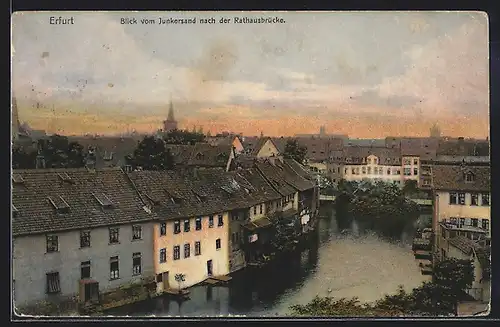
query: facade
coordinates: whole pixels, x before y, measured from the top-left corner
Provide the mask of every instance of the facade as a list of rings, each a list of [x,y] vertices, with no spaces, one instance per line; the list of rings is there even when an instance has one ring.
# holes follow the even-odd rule
[[[434,191],[433,205],[434,209],[433,220],[433,229],[435,232],[435,251],[439,257],[443,257],[442,249],[444,245],[440,241],[439,235],[440,225],[451,228],[467,236],[472,239],[479,239],[483,235],[488,240],[491,236],[491,225],[490,172],[490,167],[479,166],[456,166],[445,165],[441,166],[434,166],[432,170],[433,185]]]
[[[118,168],[89,171],[85,169],[59,169],[15,170],[13,176],[13,218],[12,222],[13,234],[13,271],[15,304],[19,307],[29,306],[40,301],[55,302],[64,301],[72,297],[78,298],[80,302],[86,302],[98,298],[100,294],[131,283],[145,283],[154,276],[152,252],[153,242],[151,221],[155,215],[148,210],[124,172]],[[80,288],[82,284],[94,285],[93,291]]]
[[[206,140],[210,145],[214,146],[231,144],[233,146],[235,154],[239,154],[243,152],[244,148],[239,137],[236,135],[229,135],[225,136],[221,136],[207,137]]]
[[[211,276],[221,276],[229,274],[229,208],[230,203],[224,200],[220,185],[216,184],[217,176],[223,176],[224,171],[216,171],[212,172],[208,171],[199,174],[212,174],[212,178],[203,179],[192,176],[188,177],[173,172],[155,171],[143,171],[133,172],[129,174],[141,195],[148,200],[152,210],[158,217],[154,229],[154,246],[153,250],[157,289],[160,293],[169,289],[185,288],[202,282]],[[178,274],[183,274],[185,281],[179,285],[174,277]]]
[[[243,138],[243,145],[244,149],[242,153],[250,156],[254,158],[264,158],[280,156],[281,153],[270,137],[262,137],[258,138],[250,137],[248,138]]]
[[[403,167],[399,149],[376,147],[347,147],[344,154],[345,160],[343,167],[343,179],[350,181],[359,181],[366,179],[373,181],[380,180],[388,182],[392,182],[402,186],[405,179],[403,175]]]

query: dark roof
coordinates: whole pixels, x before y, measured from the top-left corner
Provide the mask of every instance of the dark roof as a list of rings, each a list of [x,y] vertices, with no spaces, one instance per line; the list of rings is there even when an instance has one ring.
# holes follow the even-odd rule
[[[255,204],[262,203],[272,200],[276,200],[281,198],[281,196],[269,183],[259,172],[256,168],[251,168],[249,169],[242,169],[234,172],[234,176],[240,185],[245,186],[251,190],[250,195]]]
[[[296,171],[300,169],[303,170],[296,165],[294,165],[295,169],[290,165],[292,165],[291,161],[295,161],[293,159],[291,160],[282,162],[278,160],[276,162],[276,166],[281,167],[284,173],[284,179],[291,185],[295,188],[300,191],[304,191],[315,188],[315,184],[312,180],[312,178],[310,175],[306,175],[304,170],[302,176]]]
[[[220,145],[213,145],[206,143],[198,143],[194,145],[179,145],[167,144],[166,146],[171,152],[174,157],[175,164],[183,166],[212,167],[219,167],[226,168],[232,149],[232,144]]]
[[[169,149],[174,158],[174,161],[176,165],[187,165],[191,156],[191,154],[193,150],[193,146],[191,145],[180,145],[166,144],[166,148]]]
[[[484,140],[464,139],[459,138],[457,139],[441,139],[437,151],[437,155],[446,155],[479,156],[490,156],[490,145],[488,140]]]
[[[467,166],[467,167],[456,165],[435,165],[432,169],[432,185],[437,190],[462,191],[490,191],[490,167],[484,166]],[[466,182],[466,176],[469,172],[473,176],[474,180],[473,182]]]
[[[280,152],[280,153],[284,153],[285,152],[285,148],[288,140],[293,139],[289,137],[272,137],[272,140],[275,145]]]
[[[359,164],[363,163],[363,159],[366,159],[368,156],[373,155],[377,157],[381,165],[400,165],[401,161],[401,154],[400,149],[395,148],[360,146],[350,146],[344,148],[344,156],[347,163],[354,164]]]
[[[12,225],[13,235],[17,235],[52,232],[135,222],[148,220],[154,218],[154,214],[147,213],[144,208],[145,203],[140,198],[126,174],[119,168],[106,168],[89,171],[83,167],[78,169],[53,169],[13,170],[13,179],[17,181],[22,179],[23,183],[13,182],[12,202],[17,211],[14,215]],[[105,201],[103,194],[113,203],[113,208],[107,208],[102,206],[93,194]],[[65,213],[63,208],[57,213],[49,198],[59,207],[63,207],[65,201],[69,207],[69,211]],[[63,181],[68,175],[70,181]]]
[[[136,138],[128,137],[68,137],[70,142],[75,141],[82,145],[84,147],[84,151],[88,151],[89,147],[93,147],[95,149],[96,159],[95,168],[115,167],[120,167],[126,165],[125,157],[132,154],[136,148],[139,141]]]
[[[455,247],[461,251],[465,254],[470,255],[477,246],[477,244],[473,241],[466,237],[461,235],[450,239],[449,244]]]
[[[213,167],[226,167],[231,153],[233,149],[231,144],[223,145],[213,146],[207,143],[198,143],[193,146],[190,158],[188,162],[188,166]]]
[[[286,196],[295,193],[296,189],[292,186],[290,181],[287,181],[286,174],[282,165],[278,164],[279,160],[275,160],[275,164],[273,164],[269,161],[259,161],[255,163],[255,166],[259,171],[265,178],[281,195]]]
[[[491,247],[481,245],[478,241],[474,241],[464,236],[457,236],[449,240],[449,244],[455,247],[461,251],[465,254],[470,255],[474,252],[480,264],[483,269],[483,273],[489,274],[490,270],[491,260],[490,261],[491,253]],[[489,276],[483,276],[488,280]]]
[[[309,180],[314,181],[315,179],[314,177],[309,170],[295,160],[293,159],[284,159],[285,164],[286,164],[297,174],[303,178]]]

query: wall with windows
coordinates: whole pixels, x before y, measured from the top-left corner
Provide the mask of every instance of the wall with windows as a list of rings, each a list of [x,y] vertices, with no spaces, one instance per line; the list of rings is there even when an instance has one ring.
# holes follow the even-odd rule
[[[401,166],[394,166],[378,165],[372,164],[370,165],[348,165],[344,166],[344,174],[343,179],[350,181],[360,181],[364,179],[377,180],[381,180],[389,182],[394,182],[402,186],[402,170]]]
[[[420,161],[418,156],[404,156],[402,159],[402,176],[403,180],[416,180],[419,186],[420,184]]]
[[[478,226],[473,227],[483,227],[483,219],[490,221],[491,213],[491,198],[489,192],[478,193],[464,192],[448,192],[440,191],[436,192],[435,207],[435,223],[445,220],[451,220],[451,218],[456,218],[460,223],[460,218],[464,218],[463,221],[466,226],[472,226],[476,224],[475,218]],[[491,227],[490,229],[491,223],[488,223],[488,232],[490,235]]]
[[[79,282],[82,277],[81,263],[90,261],[90,279],[97,281],[101,292],[129,283],[141,281],[141,277],[149,277],[154,275],[152,252],[153,245],[152,230],[152,223],[136,224],[141,227],[141,239],[133,239],[132,225],[124,225],[118,226],[118,241],[110,245],[110,231],[108,227],[98,228],[79,231],[59,232],[39,235],[16,237],[13,241],[13,277],[15,281],[15,303],[19,306],[27,305],[42,300],[55,300],[59,297],[63,297],[77,295],[79,291]],[[110,261],[111,257],[118,257],[118,271],[113,273],[116,278],[112,278]],[[140,268],[135,268],[134,274],[133,256],[140,253]],[[90,242],[85,238],[86,234],[80,232],[90,232]],[[84,274],[88,276],[89,268],[84,268]],[[54,273],[53,278],[47,277],[47,273]],[[48,294],[49,285],[54,293]]]
[[[207,216],[194,217],[175,220],[170,220],[162,222],[156,222],[154,228],[154,252],[155,272],[157,276],[157,291],[162,292],[166,287],[176,289],[180,287],[175,279],[175,274],[185,274],[185,281],[181,284],[182,288],[189,287],[205,280],[208,276],[207,262],[211,260],[212,276],[225,275],[229,273],[229,260],[230,242],[229,229],[230,224],[228,212]]]
[[[258,152],[256,156],[258,158],[266,158],[280,155],[279,151],[271,140],[267,140]]]
[[[266,217],[266,208],[267,207],[271,205],[268,203],[262,203],[251,207],[250,209],[249,218],[250,216],[250,221],[255,221],[260,219]],[[271,209],[269,208],[267,208],[267,209]]]

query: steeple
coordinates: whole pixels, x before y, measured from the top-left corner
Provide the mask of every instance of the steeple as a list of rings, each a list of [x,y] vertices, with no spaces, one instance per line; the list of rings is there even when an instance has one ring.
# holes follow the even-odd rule
[[[170,98],[169,109],[167,119],[167,121],[175,121],[174,114],[174,110],[172,101]]]
[[[174,114],[174,110],[172,100],[170,97],[169,109],[167,118],[163,123],[163,131],[166,133],[171,132],[169,131],[176,130],[177,128],[177,122],[175,119]]]

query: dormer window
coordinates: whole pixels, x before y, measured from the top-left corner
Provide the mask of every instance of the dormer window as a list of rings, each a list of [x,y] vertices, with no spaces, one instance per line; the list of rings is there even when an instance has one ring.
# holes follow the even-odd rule
[[[106,194],[102,193],[93,193],[94,198],[96,199],[103,208],[109,208],[113,207],[113,203]]]
[[[13,183],[16,184],[24,184],[25,181],[24,181],[23,177],[19,174],[14,174],[12,178]]]
[[[62,196],[52,197],[49,196],[48,199],[58,214],[59,213],[67,213],[70,211],[70,207],[68,203],[66,202]]]
[[[475,177],[473,173],[472,172],[468,172],[466,173],[465,174],[465,181],[469,183],[471,183],[475,181]]]
[[[201,159],[203,158],[203,154],[199,152],[196,154],[196,159],[200,160]]]
[[[114,154],[113,152],[109,152],[109,153],[106,151],[103,157],[103,159],[107,161],[111,161],[113,158],[113,154]]]

